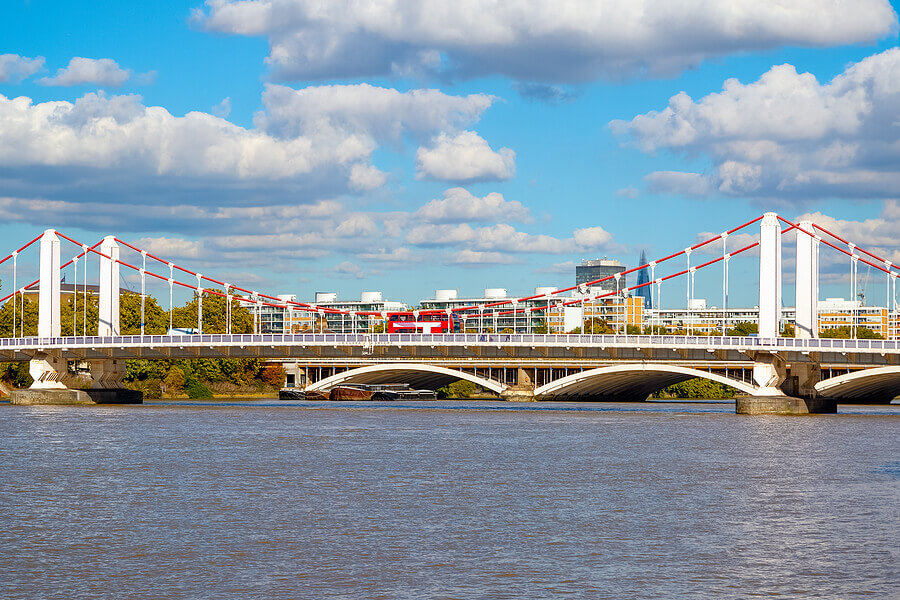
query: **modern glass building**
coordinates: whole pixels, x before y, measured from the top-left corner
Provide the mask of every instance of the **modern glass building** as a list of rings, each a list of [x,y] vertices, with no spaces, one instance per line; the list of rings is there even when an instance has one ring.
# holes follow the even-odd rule
[[[649,267],[645,267],[638,272],[637,283],[636,285],[649,284],[634,291],[634,295],[644,298],[643,305],[645,309],[653,309],[652,296],[652,285],[649,285],[651,273]],[[644,265],[648,263],[645,251],[642,250],[638,265]]]
[[[605,259],[583,260],[575,269],[575,284],[580,285],[608,277],[612,277],[617,273],[622,273],[627,268],[618,261],[604,258]],[[617,289],[616,280],[611,278],[591,286],[594,293],[600,290],[607,292],[615,292]],[[618,289],[627,288],[626,277],[622,276],[618,283]]]

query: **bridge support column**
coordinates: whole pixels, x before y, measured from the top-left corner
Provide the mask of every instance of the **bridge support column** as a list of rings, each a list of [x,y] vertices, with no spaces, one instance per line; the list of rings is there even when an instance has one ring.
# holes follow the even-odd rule
[[[29,362],[29,373],[33,380],[31,389],[44,389],[48,390],[61,389],[66,389],[64,382],[67,378],[67,362],[60,357],[39,353]]]
[[[796,312],[795,337],[807,339],[818,337],[818,312],[817,307],[819,287],[818,250],[819,241],[813,237],[815,234],[812,221],[800,221],[799,226],[801,231],[797,231],[796,288]]]
[[[818,363],[812,362],[807,363],[793,363],[788,366],[786,381],[782,385],[782,389],[787,395],[805,398],[816,398],[818,394],[815,387],[817,383],[821,380],[821,370]]]
[[[100,256],[99,295],[99,313],[98,336],[120,336],[119,307],[120,286],[119,269],[119,247],[113,236],[106,236],[101,244],[100,251],[104,256]]]
[[[782,236],[780,224],[776,213],[770,212],[765,214],[761,222],[760,250],[759,263],[759,327],[758,334],[760,338],[773,338],[778,337],[781,312],[782,264],[781,240]]]
[[[285,372],[285,379],[282,388],[279,392],[279,399],[284,400],[305,399],[305,395],[304,391],[306,384],[305,369],[300,366],[298,362],[283,362],[282,366]]]
[[[781,385],[785,380],[787,375],[784,360],[776,354],[760,354],[755,359],[753,370],[753,378],[758,388],[757,396],[779,396],[784,394],[781,389]]]
[[[534,391],[535,387],[532,377],[526,369],[518,368],[517,377],[517,383],[513,385],[508,385],[506,389],[501,393],[501,398],[508,401],[535,401]]]
[[[40,242],[39,289],[39,310],[38,337],[42,338],[59,337],[61,333],[60,304],[60,241],[54,229],[49,229],[44,232]]]

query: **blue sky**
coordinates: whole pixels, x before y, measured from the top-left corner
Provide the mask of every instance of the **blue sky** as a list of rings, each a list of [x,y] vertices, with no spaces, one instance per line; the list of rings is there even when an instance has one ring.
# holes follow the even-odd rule
[[[805,214],[900,263],[897,188],[900,156],[900,70],[896,9],[884,0],[849,3],[820,1],[645,2],[472,2],[453,7],[440,2],[318,3],[301,0],[228,0],[143,3],[10,0],[0,10],[0,230],[11,247],[50,226],[91,243],[111,232],[181,264],[271,293],[292,293],[309,300],[315,291],[332,290],[349,299],[367,289],[412,302],[449,287],[471,296],[490,286],[525,294],[538,285],[570,286],[580,259],[610,255],[632,266],[643,248],[651,257],[665,255],[773,209],[792,219]],[[753,305],[755,258],[734,261],[734,297]],[[825,259],[823,295],[847,295],[842,263]],[[718,304],[719,273],[698,277],[697,290]],[[681,297],[677,286],[663,295]]]

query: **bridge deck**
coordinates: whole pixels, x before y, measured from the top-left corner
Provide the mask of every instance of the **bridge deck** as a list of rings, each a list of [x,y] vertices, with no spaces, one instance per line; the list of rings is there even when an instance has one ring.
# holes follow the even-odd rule
[[[832,352],[866,354],[900,354],[900,341],[857,339],[811,339],[714,336],[586,335],[578,334],[369,334],[305,333],[301,334],[206,334],[169,336],[165,335],[135,335],[104,337],[97,336],[0,338],[0,354],[14,352],[65,352],[72,349],[100,349],[186,347],[201,348],[234,346],[241,347],[264,346],[288,347],[339,346],[377,347],[402,346],[481,347],[608,348],[649,349],[654,348],[753,351]]]

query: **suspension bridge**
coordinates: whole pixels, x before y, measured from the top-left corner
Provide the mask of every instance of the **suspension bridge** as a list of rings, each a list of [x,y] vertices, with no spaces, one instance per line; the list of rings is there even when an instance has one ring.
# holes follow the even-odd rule
[[[316,332],[273,334],[233,332],[232,306],[269,307],[356,319],[386,317],[385,313],[341,310],[282,298],[213,278],[165,259],[111,235],[90,246],[51,228],[0,260],[0,265],[12,261],[13,291],[0,301],[12,307],[12,336],[0,338],[0,362],[27,361],[34,383],[30,389],[12,391],[13,403],[137,402],[141,394],[122,388],[126,359],[260,358],[283,359],[290,379],[308,390],[325,390],[341,384],[404,382],[433,389],[456,380],[469,380],[508,399],[641,400],[669,385],[699,376],[738,389],[737,412],[833,412],[838,401],[888,402],[900,392],[900,342],[895,340],[819,338],[820,251],[825,248],[847,258],[853,293],[860,263],[885,275],[885,296],[894,312],[898,266],[810,221],[794,223],[772,212],[659,259],[603,279],[540,294],[448,309],[462,318],[483,321],[507,315],[542,313],[610,298],[619,299],[650,285],[660,299],[664,283],[679,279],[685,282],[684,302],[690,308],[698,271],[721,270],[723,309],[722,335],[675,335],[609,335],[476,332],[460,333],[344,333]],[[759,334],[752,336],[725,336],[731,260],[752,250],[759,255]],[[783,234],[796,231],[795,337],[781,336]],[[140,279],[140,333],[123,336],[120,326],[121,268]],[[151,281],[168,289],[170,335],[145,333],[147,289]],[[197,298],[196,332],[172,335],[173,294],[179,287]],[[203,300],[214,296],[226,300],[224,332],[204,332]],[[72,335],[61,335],[61,273],[72,273]],[[19,288],[21,256],[37,246],[38,279]],[[37,335],[25,335],[25,294],[38,290]],[[96,271],[98,310],[96,333],[88,328],[88,294],[81,294]],[[89,364],[92,387],[83,391],[72,387],[70,363]],[[758,234],[758,240],[729,251],[727,242],[739,232]],[[649,281],[628,287],[624,285],[627,274],[649,269]],[[721,243],[721,255],[692,265],[691,256],[714,248]],[[606,280],[615,282],[615,291],[593,291]],[[71,259],[62,264],[62,245],[75,249]],[[660,274],[681,258],[685,266],[665,275]],[[137,258],[125,261],[125,251]]]

